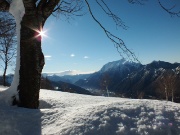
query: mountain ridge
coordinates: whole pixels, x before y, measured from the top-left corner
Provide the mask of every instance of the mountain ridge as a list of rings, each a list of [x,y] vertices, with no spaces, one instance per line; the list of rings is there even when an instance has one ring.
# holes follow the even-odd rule
[[[105,64],[99,71],[95,73],[90,75],[90,77],[85,80],[80,80],[75,83],[75,85],[88,89],[96,89],[100,91],[101,91],[105,88],[102,87],[102,83],[105,75],[110,80],[105,79],[109,81],[108,87],[109,91],[115,92],[118,95],[130,98],[155,98],[164,99],[166,95],[165,94],[163,86],[161,86],[162,78],[166,76],[167,80],[169,75],[169,82],[174,81],[175,81],[174,86],[168,86],[169,88],[168,89],[176,89],[175,92],[178,102],[180,102],[180,85],[179,87],[180,81],[180,63],[173,63],[161,61],[154,61],[148,64],[144,65],[137,63],[131,62],[127,62],[123,60],[118,60],[120,61],[116,61]],[[173,97],[170,94],[168,95],[169,99]],[[169,90],[169,93],[172,93],[171,90]],[[164,96],[159,96],[162,95]]]

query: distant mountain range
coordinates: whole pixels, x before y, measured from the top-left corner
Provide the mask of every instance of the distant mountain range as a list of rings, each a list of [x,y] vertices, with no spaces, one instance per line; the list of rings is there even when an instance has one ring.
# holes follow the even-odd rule
[[[65,92],[76,93],[80,94],[93,95],[92,93],[87,90],[84,89],[75,85],[68,83],[60,81],[57,82],[51,81],[46,78],[42,77],[41,80],[41,89],[47,89],[60,91]]]
[[[51,74],[43,73],[42,77],[48,79],[53,85],[53,87],[58,86],[62,90],[68,83],[69,88],[73,87],[77,90],[77,89],[84,88],[80,93],[85,89],[90,90],[102,91],[107,89],[111,92],[115,93],[116,97],[117,96],[132,98],[149,98],[158,99],[175,100],[176,102],[180,102],[180,63],[172,63],[161,61],[154,61],[146,65],[142,65],[141,63],[130,62],[123,59],[111,62],[106,64],[97,72],[90,74],[69,75],[55,74],[49,73]],[[12,75],[8,80],[9,83],[11,78],[12,80]],[[91,93],[85,92],[89,94]]]
[[[75,77],[75,80],[78,80],[79,77],[81,77],[81,75],[72,76],[66,75],[68,76],[62,76],[68,79],[61,78],[61,74],[60,76],[53,74],[54,75],[50,74],[51,75],[47,74],[43,74],[41,80],[41,89],[45,89],[56,90],[66,92],[75,93],[80,94],[93,95],[92,93],[85,89],[78,86],[71,84],[73,83],[67,83],[71,81],[73,82]],[[6,85],[9,86],[10,86],[13,80],[13,76],[15,75],[12,74],[10,74],[6,76]],[[2,85],[3,83],[2,79],[3,80],[2,76],[0,76],[0,85]]]
[[[88,78],[79,80],[80,81],[75,82],[75,85],[77,85],[84,88],[91,89],[101,89],[102,85],[101,87],[102,80],[105,75],[107,75],[110,80],[109,88],[110,90],[116,85],[122,80],[127,77],[127,75],[138,70],[138,69],[142,67],[142,65],[138,63],[129,62],[122,59],[122,60],[111,62],[108,63],[103,66],[98,72],[91,74]]]
[[[100,89],[98,90],[104,89],[102,83],[103,85],[103,81],[109,82],[107,85],[109,90],[115,92],[115,93],[125,97],[132,98],[145,98],[164,99],[166,95],[168,99],[171,100],[172,98],[172,93],[171,90],[174,89],[174,93],[173,94],[176,95],[176,99],[179,103],[180,97],[180,63],[175,63],[173,64],[168,62],[160,61],[153,61],[152,63],[145,65],[143,65],[139,63],[129,62],[122,59],[122,60],[107,63],[97,72],[90,75],[88,78],[79,80],[74,84],[81,87],[82,87],[86,89]],[[174,84],[170,86],[170,84],[165,87],[165,86],[162,86],[165,81],[163,82],[163,78],[165,78],[166,76],[166,80],[169,79],[169,82],[174,82]],[[164,89],[169,89],[167,93],[166,94]]]
[[[76,70],[65,70],[67,71],[63,71],[56,73],[57,72],[53,73],[55,72],[50,73],[52,72],[48,73],[43,73],[43,75],[44,77],[48,75],[49,76],[57,75],[58,76],[62,76],[71,75],[69,76],[77,75],[86,74],[90,74],[94,72],[92,71],[88,72],[84,72]]]
[[[51,74],[47,73],[43,73],[42,75],[43,77],[55,82],[62,81],[64,82],[73,84],[77,81],[81,79],[85,79],[89,77],[91,74],[84,74],[70,75],[65,75],[67,74],[63,75],[58,73],[59,74],[53,73],[54,74],[50,73]]]

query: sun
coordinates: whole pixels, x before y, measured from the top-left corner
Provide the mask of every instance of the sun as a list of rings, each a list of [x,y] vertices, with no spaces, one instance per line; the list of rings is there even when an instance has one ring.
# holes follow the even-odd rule
[[[39,35],[43,37],[46,36],[45,33],[45,31],[41,31],[40,30]]]
[[[47,37],[46,32],[47,31],[42,30],[40,31],[38,31],[38,36],[41,36],[43,39],[43,37]]]
[[[39,29],[34,29],[32,30],[36,31],[36,35],[34,37],[38,40],[40,41],[47,37],[48,37],[47,34],[47,30],[42,29],[38,30]]]

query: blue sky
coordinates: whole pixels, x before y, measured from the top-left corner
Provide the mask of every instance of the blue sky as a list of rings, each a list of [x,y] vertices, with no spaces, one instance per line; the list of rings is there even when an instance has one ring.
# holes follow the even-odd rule
[[[126,31],[121,28],[116,29],[114,22],[99,10],[97,6],[94,1],[90,1],[93,11],[95,15],[102,23],[106,28],[117,36],[123,39],[128,48],[132,50],[143,64],[151,63],[154,60],[161,60],[171,62],[180,62],[180,17],[172,17],[162,9],[159,5],[157,0],[147,1],[143,6],[135,4],[129,4],[127,0],[113,0],[111,1],[105,0],[112,10],[116,14],[122,19],[129,28]],[[46,64],[42,72],[59,72],[69,70],[75,70],[80,73],[84,73],[88,72],[97,71],[105,64],[109,62],[121,59],[121,58],[113,44],[106,36],[102,29],[98,25],[91,17],[88,12],[87,14],[81,17],[74,17],[74,19],[68,20],[71,22],[66,21],[64,17],[59,16],[59,19],[52,16],[48,19],[45,25],[44,29],[46,32],[47,37],[43,38],[42,46],[44,54],[46,58]],[[178,5],[175,10],[180,8],[180,1],[174,0]],[[171,4],[163,3],[165,6],[170,7],[173,5]],[[85,11],[87,11],[85,6]]]

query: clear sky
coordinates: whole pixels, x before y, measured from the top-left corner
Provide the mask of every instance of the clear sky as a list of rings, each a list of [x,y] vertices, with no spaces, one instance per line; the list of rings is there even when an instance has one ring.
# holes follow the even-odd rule
[[[145,3],[145,5],[129,4],[127,0],[105,0],[112,10],[114,12],[122,19],[129,28],[126,31],[121,28],[116,29],[115,23],[109,18],[99,9],[94,0],[89,0],[95,15],[102,23],[106,28],[117,36],[123,39],[128,48],[132,50],[143,64],[151,63],[154,60],[160,60],[174,63],[175,62],[180,62],[180,17],[172,17],[160,7],[157,0],[150,0]],[[55,72],[55,73],[67,70],[75,70],[81,73],[97,71],[105,64],[109,62],[121,59],[121,58],[113,44],[106,36],[103,31],[87,12],[87,14],[81,17],[73,17],[73,19],[69,20],[71,22],[66,21],[64,17],[54,18],[56,17],[51,16],[47,21],[44,28],[48,37],[43,38],[42,46],[44,54],[46,58],[46,63],[43,72]],[[180,0],[173,0],[178,4],[175,10],[180,10]],[[173,6],[172,1],[169,0],[169,4],[163,3],[165,6],[169,7]],[[87,11],[86,6],[83,10]]]

